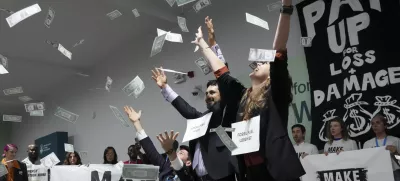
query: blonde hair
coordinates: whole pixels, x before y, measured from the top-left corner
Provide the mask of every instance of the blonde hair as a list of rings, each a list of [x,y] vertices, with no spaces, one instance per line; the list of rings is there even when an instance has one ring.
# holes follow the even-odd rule
[[[270,80],[269,78],[261,84],[264,84],[257,90],[252,90],[251,88],[247,89],[245,93],[242,97],[241,102],[242,106],[244,103],[244,108],[242,114],[241,112],[242,120],[250,120],[250,118],[254,116],[252,111],[263,109],[267,102],[267,99],[266,92],[269,91]],[[249,93],[254,92],[252,95]]]

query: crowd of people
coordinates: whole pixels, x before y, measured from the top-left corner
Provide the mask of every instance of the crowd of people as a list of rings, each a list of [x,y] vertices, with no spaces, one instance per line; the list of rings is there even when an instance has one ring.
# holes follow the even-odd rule
[[[294,10],[290,0],[282,0],[282,8],[273,45],[273,49],[277,51],[274,62],[253,62],[251,66],[252,70],[249,76],[251,81],[251,87],[247,88],[235,78],[231,76],[229,69],[221,50],[216,41],[212,20],[206,17],[205,22],[208,32],[208,43],[204,40],[201,26],[199,28],[193,43],[199,46],[204,57],[208,60],[216,79],[207,82],[206,96],[205,100],[207,111],[199,112],[175,92],[167,83],[167,78],[163,71],[159,69],[152,70],[152,77],[161,90],[162,96],[186,119],[196,119],[213,112],[207,129],[219,127],[230,128],[232,123],[249,120],[259,115],[260,125],[259,139],[260,146],[259,151],[232,156],[229,150],[215,132],[207,132],[204,136],[190,141],[189,146],[181,145],[176,141],[179,133],[172,131],[156,136],[165,152],[161,154],[157,151],[152,140],[148,137],[141,123],[141,111],[137,111],[128,105],[123,108],[136,130],[136,144],[129,146],[128,153],[130,159],[124,164],[149,164],[159,166],[159,181],[166,181],[178,180],[185,181],[294,181],[299,180],[305,173],[300,160],[309,155],[318,154],[339,154],[340,152],[360,149],[354,140],[350,139],[346,125],[340,117],[334,117],[329,121],[326,133],[329,140],[325,145],[323,151],[319,151],[315,145],[305,142],[306,128],[300,124],[292,125],[293,144],[290,140],[287,132],[288,120],[288,108],[292,100],[291,88],[292,84],[288,69],[288,59],[286,45],[289,36],[290,16]],[[392,156],[399,155],[400,139],[386,134],[387,119],[381,115],[377,115],[371,121],[373,130],[376,136],[364,144],[363,148],[369,148],[385,146]],[[17,145],[7,144],[4,148],[4,158],[2,162],[8,170],[8,174],[0,177],[0,181],[28,181],[26,163],[15,160],[15,155],[18,150]],[[118,157],[113,147],[107,147],[103,153],[104,164],[114,164],[118,163]],[[65,165],[78,165],[82,164],[81,158],[77,152],[66,154]],[[29,161],[33,164],[37,164],[38,154],[37,146],[31,144],[28,148]],[[400,181],[400,169],[399,162],[393,159],[393,170],[396,181]],[[144,153],[140,152],[143,147]]]

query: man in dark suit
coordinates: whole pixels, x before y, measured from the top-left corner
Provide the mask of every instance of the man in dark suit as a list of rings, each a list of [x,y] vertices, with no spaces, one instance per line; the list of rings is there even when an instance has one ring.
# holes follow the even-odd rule
[[[4,152],[2,161],[0,166],[5,166],[8,172],[9,173],[0,177],[0,181],[28,181],[28,177],[27,168],[26,164],[23,163],[17,160],[14,160],[17,152],[18,151],[18,147],[16,145],[12,144],[7,144],[4,148]]]
[[[199,180],[207,180],[214,181],[212,180],[225,181],[235,181],[235,171],[238,172],[237,159],[231,156],[231,153],[214,131],[212,132],[207,131],[205,135],[189,142],[190,151],[193,156],[193,161],[192,166],[196,173],[194,176],[199,178]],[[158,86],[162,89],[162,93],[165,99],[172,104],[183,117],[187,119],[194,119],[199,118],[206,114],[213,112],[212,116],[207,129],[215,128],[221,125],[224,127],[231,127],[231,124],[235,119],[232,113],[233,110],[229,107],[225,107],[224,103],[220,97],[218,86],[216,81],[210,81],[207,83],[206,102],[208,110],[206,112],[202,113],[192,107],[181,97],[176,94],[167,84],[167,79],[164,73],[157,68],[153,73],[153,78],[156,82]]]
[[[136,133],[137,137],[145,152],[150,163],[156,166],[159,166],[159,181],[174,181],[178,180],[178,178],[182,181],[194,181],[192,177],[187,168],[191,168],[191,158],[189,152],[189,148],[186,146],[180,146],[178,153],[176,151],[179,144],[176,141],[174,148],[166,153],[168,155],[175,152],[175,156],[174,160],[169,161],[168,159],[164,157],[158,152],[150,138],[146,134],[140,122],[141,112],[142,111],[136,112],[132,107],[126,106],[124,108],[126,113],[136,129]],[[185,166],[178,170],[174,171],[172,164],[179,164],[181,163],[185,165]]]

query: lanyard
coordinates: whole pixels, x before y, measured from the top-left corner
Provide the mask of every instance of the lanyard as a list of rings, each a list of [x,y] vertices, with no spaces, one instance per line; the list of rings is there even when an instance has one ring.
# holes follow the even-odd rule
[[[387,138],[387,135],[384,139],[382,147],[383,146],[387,145],[386,144]],[[376,144],[376,147],[379,147],[378,140],[376,136],[375,140]]]

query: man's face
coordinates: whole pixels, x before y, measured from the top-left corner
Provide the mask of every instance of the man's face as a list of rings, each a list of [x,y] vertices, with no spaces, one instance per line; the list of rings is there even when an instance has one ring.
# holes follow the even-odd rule
[[[375,134],[379,134],[380,133],[385,132],[386,128],[385,124],[384,123],[381,119],[382,118],[376,117],[372,119],[372,128]]]
[[[221,99],[219,90],[217,85],[213,86],[212,84],[211,86],[207,87],[206,94],[205,92],[206,96],[205,101],[207,105],[207,108],[210,109],[215,103],[220,102]]]
[[[37,159],[39,155],[38,147],[36,146],[29,146],[28,151],[28,157],[33,159]]]
[[[181,159],[183,163],[187,166],[190,166],[191,165],[191,161],[189,159],[189,153],[184,149],[182,149],[177,152],[177,157]]]
[[[292,129],[292,133],[293,139],[296,143],[300,143],[304,141],[304,135],[299,127],[296,127]]]

